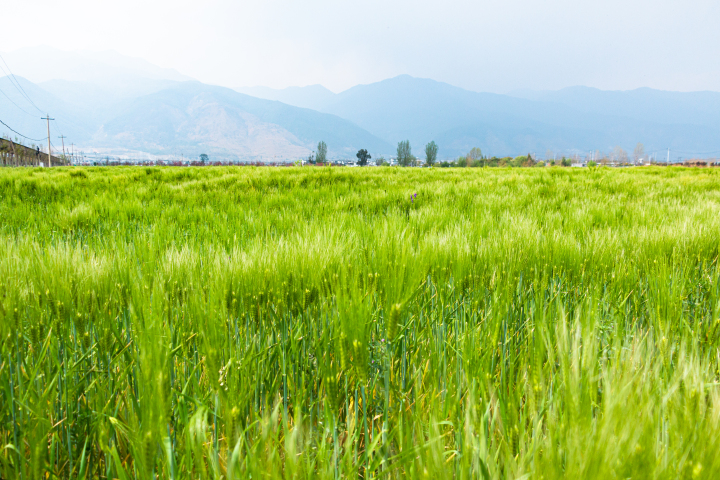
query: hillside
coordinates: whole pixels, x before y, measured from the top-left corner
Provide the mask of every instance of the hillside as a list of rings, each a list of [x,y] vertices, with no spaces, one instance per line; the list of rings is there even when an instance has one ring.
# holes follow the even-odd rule
[[[647,152],[672,148],[674,158],[678,150],[690,152],[720,151],[720,136],[718,116],[720,94],[710,92],[690,93],[666,92],[643,90],[628,95],[636,99],[633,104],[622,100],[622,92],[604,92],[592,89],[566,92],[547,92],[524,98],[506,95],[472,92],[440,82],[404,75],[368,85],[359,85],[337,95],[323,110],[349,120],[391,143],[408,138],[418,155],[427,141],[434,140],[440,145],[440,158],[466,153],[472,146],[480,146],[486,154],[509,155],[536,152],[542,155],[548,150],[564,153],[597,150],[610,151],[616,144],[630,150],[638,142],[644,142]],[[621,96],[615,101],[607,101],[606,96]]]
[[[274,89],[266,87],[243,87],[235,88],[235,90],[241,93],[259,98],[279,101],[290,105],[317,110],[321,110],[329,105],[337,95],[321,85],[311,85],[303,87],[290,87],[283,89]]]
[[[295,160],[309,155],[320,140],[327,142],[331,157],[352,157],[359,148],[368,148],[372,153],[392,151],[392,146],[350,122],[333,115],[248,96],[226,88],[207,85],[197,82],[175,82],[163,80],[148,80],[144,85],[146,95],[135,96],[91,83],[57,80],[45,82],[46,90],[21,77],[17,78],[22,87],[38,106],[51,112],[57,121],[51,125],[51,131],[68,136],[80,148],[113,155],[127,154],[137,158],[147,155],[197,157],[201,152],[222,160],[265,161]],[[29,137],[39,139],[46,137],[44,123],[32,113],[33,108],[5,77],[0,80],[0,87],[10,98],[0,97],[4,121]]]
[[[433,139],[439,144],[439,159],[453,158],[479,146],[486,155],[550,154],[561,155],[599,151],[607,154],[617,146],[631,152],[638,142],[645,144],[645,152],[663,160],[669,148],[671,159],[720,155],[720,92],[669,92],[644,88],[630,91],[606,91],[585,87],[573,87],[555,91],[517,91],[507,95],[474,92],[436,81],[403,75],[371,84],[359,85],[337,94],[320,85],[280,89],[246,87],[233,90],[192,81],[175,71],[112,52],[62,52],[45,46],[7,53],[17,75],[27,73],[37,84],[18,76],[17,80],[39,109],[29,103],[7,78],[0,80],[0,119],[34,140],[45,138],[46,126],[39,118],[47,112],[57,120],[51,125],[53,141],[62,133],[82,149],[110,155],[126,154],[138,158],[149,155],[194,157],[204,152],[218,159],[269,160],[292,160],[309,155],[321,139],[327,142],[331,158],[353,158],[358,149],[367,148],[374,157],[393,154],[398,141],[409,139],[416,155],[421,157],[424,145]],[[55,59],[49,70],[39,68],[47,58]],[[12,134],[5,128],[0,133]]]

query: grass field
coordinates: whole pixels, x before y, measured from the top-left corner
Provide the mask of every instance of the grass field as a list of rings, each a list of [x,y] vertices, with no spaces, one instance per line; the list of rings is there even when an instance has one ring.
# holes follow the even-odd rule
[[[237,479],[244,478],[418,478],[537,479],[720,478],[720,172],[702,169],[539,169],[121,168],[1,169],[0,178],[0,478]]]

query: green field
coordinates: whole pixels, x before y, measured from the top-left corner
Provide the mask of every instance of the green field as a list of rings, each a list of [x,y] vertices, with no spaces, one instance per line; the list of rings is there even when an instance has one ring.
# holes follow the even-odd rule
[[[186,479],[297,478],[663,479],[720,477],[720,170],[663,168],[604,169],[190,168],[0,169],[0,478]]]

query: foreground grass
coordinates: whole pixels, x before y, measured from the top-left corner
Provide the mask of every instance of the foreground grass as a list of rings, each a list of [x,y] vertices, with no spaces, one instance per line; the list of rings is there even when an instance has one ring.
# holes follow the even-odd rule
[[[0,170],[0,478],[8,478],[395,478],[717,478],[720,474],[720,270],[720,175],[710,170],[654,169],[484,169],[456,171],[415,169],[129,168],[68,169]]]

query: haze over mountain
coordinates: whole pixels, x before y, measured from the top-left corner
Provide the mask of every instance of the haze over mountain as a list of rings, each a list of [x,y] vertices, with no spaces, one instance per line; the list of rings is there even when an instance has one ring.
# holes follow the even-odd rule
[[[159,67],[143,59],[125,56],[111,50],[97,52],[80,50],[76,51],[66,51],[47,46],[24,47],[10,52],[2,52],[3,57],[15,74],[21,75],[35,84],[57,79],[98,84],[121,94],[128,93],[133,94],[132,88],[145,82],[140,80],[159,80],[182,81],[193,80],[193,78],[181,74],[173,69]]]
[[[440,147],[439,158],[453,158],[479,146],[486,155],[555,154],[587,153],[598,150],[607,152],[618,146],[630,151],[639,141],[658,158],[664,158],[669,147],[671,158],[720,155],[720,94],[715,92],[682,93],[643,89],[624,92],[575,87],[554,91],[517,91],[509,95],[473,92],[441,82],[404,75],[366,85],[358,85],[337,94],[319,85],[281,89],[254,87],[231,89],[194,82],[174,71],[116,54],[62,53],[63,62],[47,74],[37,69],[46,56],[59,51],[41,48],[25,50],[19,69],[10,59],[19,85],[36,105],[32,105],[7,77],[0,80],[0,119],[29,138],[44,139],[47,125],[38,118],[49,112],[56,120],[52,134],[54,145],[60,132],[81,148],[111,154],[153,155],[194,157],[205,152],[217,159],[269,160],[292,160],[309,155],[321,139],[328,144],[331,158],[353,158],[358,149],[367,148],[374,157],[394,155],[394,146],[401,140],[409,139],[416,155],[421,157],[423,145],[434,139]],[[28,72],[43,81],[36,84],[19,76]],[[1,133],[13,134],[0,125]]]
[[[331,155],[351,157],[359,148],[369,148],[375,151],[390,150],[391,146],[348,121],[332,115],[244,95],[227,88],[205,85],[198,82],[183,82],[159,92],[136,98],[119,114],[104,124],[102,130],[93,137],[92,143],[109,148],[122,144],[134,150],[165,154],[182,149],[186,156],[197,157],[201,152],[224,158],[234,155],[238,159],[260,161],[275,161],[301,158],[308,155],[320,139],[326,140]]]
[[[507,95],[472,92],[440,82],[403,75],[368,85],[360,85],[314,103],[314,93],[306,87],[294,90],[292,101],[350,120],[393,145],[400,140],[409,139],[417,155],[428,141],[435,140],[440,146],[440,157],[445,158],[463,154],[476,146],[491,155],[515,155],[531,152],[544,156],[548,150],[559,154],[584,153],[600,150],[606,153],[618,146],[630,151],[639,142],[644,143],[646,152],[659,154],[669,148],[673,158],[720,153],[720,92],[670,92],[648,89],[641,89],[625,92],[603,91],[586,87],[574,87],[556,91],[537,92],[522,91]]]
[[[330,104],[337,95],[321,85],[311,85],[303,87],[290,87],[283,89],[274,89],[267,87],[244,87],[234,88],[238,92],[260,98],[279,101],[290,105],[317,110],[321,110]]]
[[[392,151],[392,146],[350,122],[336,116],[241,94],[230,89],[192,81],[172,70],[159,68],[142,60],[124,57],[114,53],[108,55],[83,52],[61,52],[49,48],[23,49],[18,68],[13,64],[14,78],[0,78],[0,103],[1,119],[16,130],[33,139],[46,138],[46,124],[39,119],[47,111],[57,120],[51,125],[53,145],[61,133],[81,149],[112,155],[130,155],[135,158],[151,155],[157,156],[195,158],[201,153],[210,154],[212,159],[254,161],[295,160],[309,155],[321,139],[328,143],[331,157],[352,157],[359,148],[367,148],[377,151]],[[51,70],[51,80],[36,68],[47,56],[57,54],[65,63]],[[43,81],[36,84],[19,75],[26,71]],[[14,133],[0,125],[0,131],[14,137]],[[38,109],[25,98],[21,89],[37,105]],[[19,89],[12,82],[17,81]]]
[[[710,91],[686,92],[674,92],[643,88],[626,91],[607,91],[581,86],[574,86],[555,91],[543,91],[521,90],[513,92],[509,95],[519,98],[562,104],[584,113],[591,114],[619,115],[628,118],[666,124],[688,124],[709,125],[720,128],[720,93]]]
[[[198,82],[177,82],[156,92],[128,99],[108,98],[97,88],[84,102],[66,102],[21,77],[16,77],[22,88],[36,103],[47,107],[57,119],[51,130],[65,135],[81,148],[111,154],[132,154],[133,158],[141,158],[143,154],[174,157],[197,158],[200,153],[205,153],[216,159],[252,161],[288,161],[308,156],[320,138],[328,143],[331,156],[351,157],[359,148],[368,148],[374,151],[391,151],[391,146],[348,121],[333,115],[248,96],[223,87],[205,85]],[[46,138],[44,122],[40,121],[40,112],[35,116],[14,108],[15,115],[4,115],[6,123],[18,125],[17,130],[34,139]],[[87,88],[86,84],[63,81],[52,81],[51,86],[63,85],[62,91],[74,99],[77,88]],[[9,77],[0,78],[0,87],[17,105],[23,102],[21,95],[13,92]],[[12,104],[3,96],[0,103],[3,112],[13,112]],[[92,110],[92,104],[104,105],[100,110]],[[93,97],[100,97],[100,103]]]

